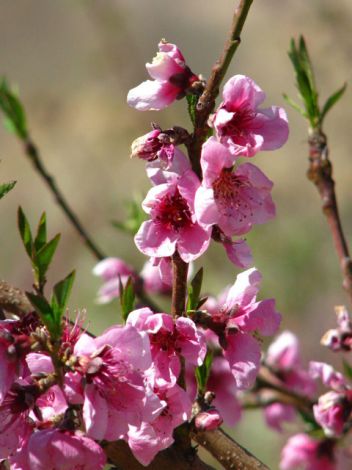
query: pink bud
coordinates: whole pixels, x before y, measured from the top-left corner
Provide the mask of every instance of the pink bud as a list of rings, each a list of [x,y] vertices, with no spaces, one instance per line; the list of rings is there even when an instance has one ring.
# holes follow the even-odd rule
[[[202,431],[207,431],[217,429],[223,422],[223,420],[219,413],[216,409],[209,409],[211,410],[201,412],[196,416],[195,420],[195,424],[196,428]]]

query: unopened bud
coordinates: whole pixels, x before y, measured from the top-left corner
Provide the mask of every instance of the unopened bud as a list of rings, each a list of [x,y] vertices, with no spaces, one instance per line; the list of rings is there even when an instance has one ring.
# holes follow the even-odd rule
[[[208,430],[206,431],[217,429],[223,422],[223,420],[219,413],[216,409],[211,409],[207,411],[204,411],[198,414],[195,419],[195,424],[196,428],[202,431]]]

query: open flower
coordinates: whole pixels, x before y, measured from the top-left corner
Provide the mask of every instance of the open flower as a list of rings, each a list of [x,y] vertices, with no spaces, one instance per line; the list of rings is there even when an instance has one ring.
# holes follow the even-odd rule
[[[287,140],[289,131],[287,117],[285,110],[281,107],[273,106],[269,108],[259,109],[259,105],[265,100],[265,94],[255,82],[248,77],[241,75],[235,75],[225,84],[223,92],[223,101],[213,117],[212,118],[212,123],[216,130],[217,135],[221,142],[228,146],[231,153],[235,156],[253,157],[257,152],[264,150],[274,150],[280,148]]]
[[[275,216],[275,207],[270,194],[273,184],[255,165],[248,163],[242,164],[233,170],[234,159],[227,148],[212,137],[202,146],[201,163],[203,174],[202,184],[197,191],[195,201],[195,211],[199,222],[205,226],[217,225],[227,237],[245,234],[252,228],[253,224],[261,224]]]
[[[138,86],[129,91],[127,99],[128,104],[140,111],[151,110],[160,110],[165,108],[177,99],[184,97],[187,89],[196,81],[200,80],[190,69],[185,63],[185,60],[181,52],[176,45],[167,42],[163,40],[159,44],[159,51],[151,63],[146,64],[147,71],[153,80],[148,80],[143,82]]]
[[[253,385],[259,368],[261,354],[259,342],[253,336],[254,331],[265,336],[274,334],[278,329],[282,316],[276,311],[274,298],[261,301],[256,300],[261,280],[261,273],[253,268],[239,274],[234,285],[230,288],[222,305],[212,307],[210,313],[211,317],[208,322],[208,326],[218,335],[220,344],[224,349],[223,354],[229,365],[238,389],[247,389]]]
[[[194,210],[194,197],[200,183],[196,175],[190,170],[184,173],[180,178],[151,188],[143,202],[144,211],[151,216],[151,220],[143,222],[135,237],[135,242],[140,251],[149,257],[171,257],[177,251],[182,259],[188,263],[196,259],[208,248],[210,240],[210,228],[204,228],[197,222]]]

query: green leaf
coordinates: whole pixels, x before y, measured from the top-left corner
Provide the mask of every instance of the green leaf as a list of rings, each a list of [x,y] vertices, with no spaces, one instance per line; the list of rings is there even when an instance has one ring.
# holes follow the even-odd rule
[[[213,360],[213,353],[209,351],[208,351],[202,365],[196,368],[195,374],[198,388],[198,392],[201,394],[204,394],[206,390],[207,382],[209,378],[210,373]]]
[[[188,293],[187,310],[196,310],[198,307],[200,294],[202,285],[203,275],[203,268],[200,268],[198,272],[195,275],[188,289]]]
[[[55,285],[53,289],[53,295],[51,300],[51,304],[54,315],[55,323],[59,328],[61,324],[61,319],[65,311],[68,299],[71,292],[75,276],[75,271],[72,271],[69,275]]]
[[[324,105],[320,115],[320,123],[322,123],[326,115],[330,110],[339,100],[343,95],[346,89],[347,85],[347,83],[346,83],[328,98]]]
[[[196,95],[192,94],[187,94],[189,95],[186,95],[188,106],[188,112],[193,126],[195,126],[196,120],[196,106],[198,101],[198,97]]]
[[[18,226],[21,237],[22,240],[26,251],[31,260],[32,259],[33,253],[33,248],[31,231],[30,226],[26,217],[21,207],[19,207],[18,212]]]
[[[120,281],[120,301],[122,312],[122,316],[124,321],[126,321],[130,312],[133,311],[135,302],[135,295],[132,277],[130,276],[127,281],[125,285],[126,286],[122,286],[121,278]]]
[[[12,190],[16,183],[16,181],[12,181],[12,182],[1,184],[0,185],[0,199],[2,199],[8,192]]]
[[[304,109],[301,107],[287,95],[283,93],[283,97],[288,104],[302,115],[303,117],[308,118],[308,117]]]
[[[27,297],[34,308],[51,334],[55,334],[55,330],[54,313],[52,308],[48,302],[43,296],[35,294],[28,292],[26,292]]]
[[[127,202],[127,216],[125,221],[112,221],[112,225],[116,228],[126,233],[130,234],[135,235],[139,229],[141,225],[146,219],[146,215],[141,207],[141,202],[136,199]]]
[[[41,217],[38,225],[36,237],[34,241],[34,246],[36,251],[38,252],[46,243],[47,237],[46,216],[45,212],[44,212]]]
[[[343,360],[343,365],[344,373],[348,379],[352,380],[352,366],[345,360]]]
[[[25,112],[23,107],[20,101],[14,92],[10,88],[6,80],[4,78],[0,85],[0,108],[3,112],[5,116],[5,126],[9,131],[17,134],[20,138],[25,139],[28,135]]]
[[[40,278],[43,278],[51,262],[57,248],[61,235],[57,234],[54,238],[40,248],[39,252],[36,252],[34,257],[33,262],[35,266],[38,270],[40,274]]]

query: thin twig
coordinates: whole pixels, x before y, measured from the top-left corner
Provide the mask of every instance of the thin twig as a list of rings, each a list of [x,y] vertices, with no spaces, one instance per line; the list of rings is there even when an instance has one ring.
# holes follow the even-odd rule
[[[319,128],[311,131],[309,137],[309,168],[307,173],[308,179],[316,185],[322,202],[322,210],[325,215],[331,231],[336,251],[339,259],[343,280],[343,286],[347,293],[352,303],[352,262],[347,242],[343,230],[338,207],[335,190],[335,183],[332,176],[333,170],[332,164],[329,158],[329,153],[326,135]]]
[[[25,152],[31,161],[37,171],[45,181],[56,200],[58,204],[62,209],[86,245],[94,256],[99,260],[106,258],[106,255],[100,250],[84,228],[79,220],[78,216],[73,211],[69,205],[61,191],[58,187],[55,180],[48,172],[41,158],[37,147],[28,136],[24,141],[24,146]]]
[[[176,251],[172,258],[173,276],[172,296],[171,303],[171,312],[174,317],[183,315],[185,310],[185,305],[187,293],[187,282],[188,264],[184,262]]]
[[[254,0],[240,0],[238,7],[235,10],[230,31],[222,53],[212,69],[212,72],[203,92],[198,101],[196,109],[195,124],[195,128],[188,149],[193,169],[199,176],[201,175],[200,160],[200,155],[202,146],[209,132],[208,119],[215,107],[215,102],[218,95],[220,85],[227,71],[231,61],[241,41],[240,36],[251,5]]]

